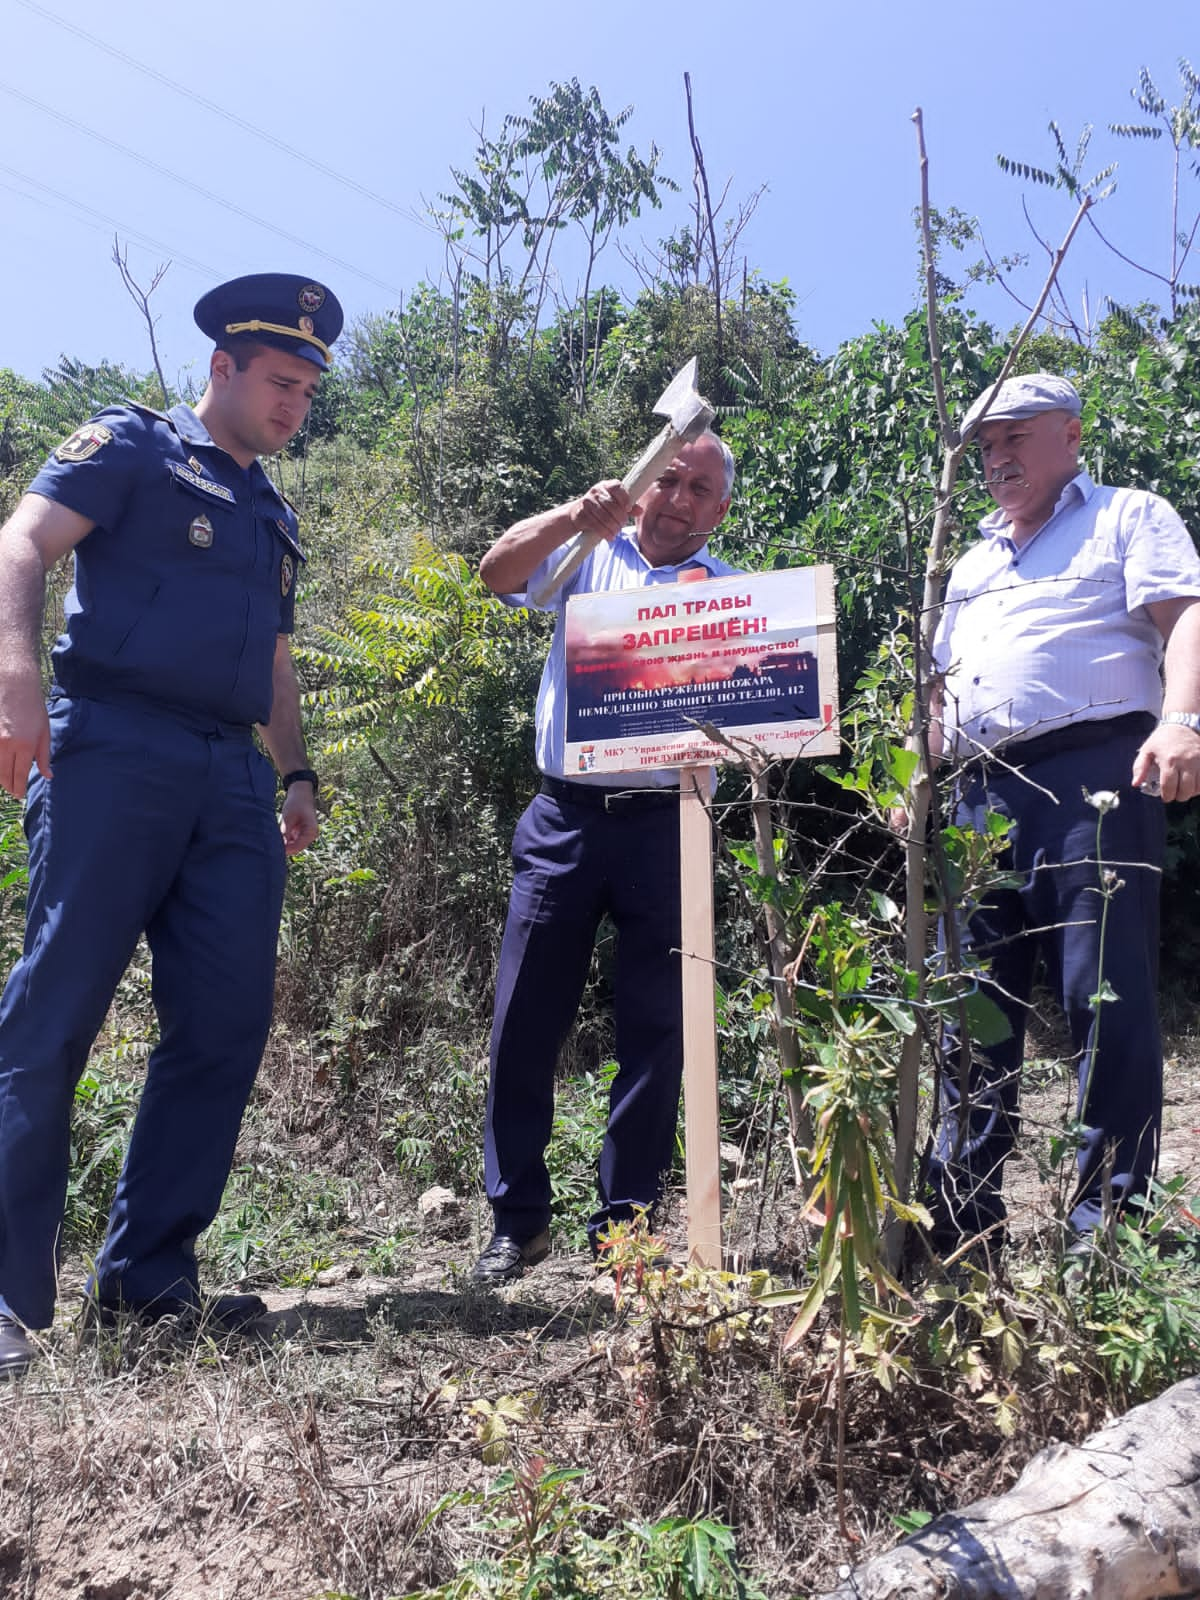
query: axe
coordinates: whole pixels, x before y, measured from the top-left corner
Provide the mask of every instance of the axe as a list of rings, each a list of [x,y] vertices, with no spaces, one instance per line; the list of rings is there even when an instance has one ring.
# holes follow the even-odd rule
[[[645,451],[622,481],[622,486],[631,501],[636,502],[671,460],[681,446],[698,438],[713,420],[715,411],[696,390],[697,358],[693,357],[676,374],[653,407],[654,414],[667,417],[667,424]],[[543,605],[578,568],[600,539],[600,534],[580,532],[568,542],[557,564],[531,598],[536,607]]]

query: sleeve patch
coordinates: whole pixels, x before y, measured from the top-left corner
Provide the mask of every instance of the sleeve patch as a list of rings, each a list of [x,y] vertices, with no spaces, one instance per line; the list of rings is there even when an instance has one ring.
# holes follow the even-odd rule
[[[54,451],[55,459],[61,463],[76,463],[85,461],[114,439],[113,431],[104,424],[92,422],[78,429]]]

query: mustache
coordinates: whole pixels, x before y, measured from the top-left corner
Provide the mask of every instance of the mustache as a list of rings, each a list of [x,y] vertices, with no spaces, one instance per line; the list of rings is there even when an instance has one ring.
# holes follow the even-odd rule
[[[1013,483],[1025,485],[1028,481],[1019,469],[996,469],[988,477],[986,482],[990,485],[1000,485]]]

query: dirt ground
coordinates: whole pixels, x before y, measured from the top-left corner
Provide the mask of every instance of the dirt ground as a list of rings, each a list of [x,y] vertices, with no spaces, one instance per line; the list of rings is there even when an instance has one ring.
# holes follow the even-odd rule
[[[1032,1029],[1022,1099],[1022,1138],[1015,1158],[1006,1170],[1004,1187],[1014,1234],[1034,1232],[1063,1209],[1063,1194],[1071,1173],[1069,1167],[1056,1177],[1047,1173],[1049,1141],[1075,1109],[1074,1072],[1058,1056],[1068,1048],[1064,1037],[1044,1015],[1040,1027]],[[1169,1037],[1164,1065],[1164,1106],[1158,1177],[1165,1181],[1179,1175],[1195,1175],[1200,1183],[1200,1040],[1190,1034]]]
[[[499,1469],[482,1459],[489,1432],[508,1430],[519,1455],[589,1469],[584,1491],[625,1515],[694,1514],[707,1507],[737,1527],[741,1559],[778,1600],[834,1586],[838,1566],[895,1542],[897,1510],[939,1510],[1008,1487],[1031,1454],[1055,1437],[1081,1437],[1105,1420],[1100,1411],[1065,1407],[1055,1389],[1026,1405],[1015,1440],[981,1426],[979,1408],[961,1409],[937,1394],[911,1390],[892,1403],[875,1389],[851,1419],[843,1468],[852,1508],[850,1542],[838,1535],[829,1380],[815,1360],[809,1373],[738,1360],[720,1317],[688,1357],[706,1381],[694,1391],[675,1388],[649,1357],[646,1336],[614,1307],[612,1284],[580,1256],[559,1250],[520,1283],[496,1295],[473,1290],[464,1276],[482,1239],[483,1217],[471,1209],[441,1237],[426,1235],[394,1278],[358,1276],[364,1236],[347,1229],[343,1256],[310,1288],[265,1293],[270,1313],[254,1338],[220,1343],[166,1325],[97,1336],[69,1313],[81,1287],[78,1269],[63,1280],[64,1315],[27,1380],[0,1391],[0,1596],[20,1600],[302,1600],[324,1595],[380,1600],[447,1580],[466,1546],[466,1511],[428,1520],[442,1494],[486,1485]],[[1047,1140],[1067,1101],[1066,1083],[1033,1062],[1023,1145],[1007,1184],[1016,1235],[1037,1237],[1055,1211],[1055,1181],[1044,1172]],[[1200,1054],[1191,1038],[1176,1040],[1168,1067],[1162,1174],[1200,1173]],[[665,1229],[674,1256],[686,1254],[686,1226],[677,1201]],[[785,1282],[788,1226],[776,1225],[768,1244]],[[751,1178],[740,1190],[743,1232],[758,1203]],[[504,1397],[515,1402],[512,1420],[495,1421]]]

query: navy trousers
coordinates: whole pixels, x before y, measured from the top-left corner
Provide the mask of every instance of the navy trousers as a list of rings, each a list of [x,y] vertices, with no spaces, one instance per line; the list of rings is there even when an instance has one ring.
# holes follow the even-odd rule
[[[618,1071],[613,1083],[598,1176],[599,1207],[588,1224],[593,1238],[607,1221],[632,1217],[634,1206],[653,1206],[672,1159],[682,1067],[682,1006],[678,794],[674,791],[605,791],[560,783],[535,797],[518,824],[513,843],[514,880],[498,970],[485,1135],[485,1179],[497,1230],[526,1241],[548,1225],[552,1190],[544,1156],[552,1129],[554,1076],[559,1050],[579,1007],[599,923],[607,912],[616,927],[615,1025]]]
[[[1013,818],[1008,850],[1000,865],[1018,876],[1018,886],[993,892],[970,912],[960,931],[967,948],[990,964],[989,991],[1013,1027],[1010,1039],[973,1055],[969,1070],[969,1111],[962,1106],[958,1042],[952,1029],[942,1089],[942,1115],[930,1174],[935,1230],[963,1237],[1004,1219],[1000,1188],[1004,1164],[1016,1138],[1026,1017],[1038,960],[1064,1011],[1077,1059],[1077,1111],[1084,1126],[1070,1224],[1081,1233],[1101,1221],[1104,1165],[1111,1148],[1113,1203],[1145,1192],[1156,1163],[1162,1106],[1162,1051],[1157,1008],[1159,894],[1165,827],[1163,803],[1130,787],[1130,767],[1146,731],[1134,729],[1093,745],[1042,754],[1015,773],[994,762],[965,775],[956,821],[981,828],[984,809]],[[1116,886],[1101,950],[1101,865],[1114,873]],[[1083,790],[1117,792],[1120,803],[1103,816],[1084,800]],[[1104,981],[1117,996],[1095,1009],[1090,1002]]]
[[[231,1165],[238,1131],[268,1032],[286,861],[275,817],[275,777],[245,729],[183,722],[151,709],[59,698],[51,707],[53,779],[32,779],[25,814],[30,853],[26,945],[0,1000],[0,1307],[33,1328],[49,1326],[53,1316],[58,1245],[67,1185],[72,1094],[137,939],[145,931],[153,959],[152,993],[160,1028],[93,1282],[104,1299],[146,1302],[167,1294],[194,1301],[198,1294],[194,1241],[215,1215]]]

